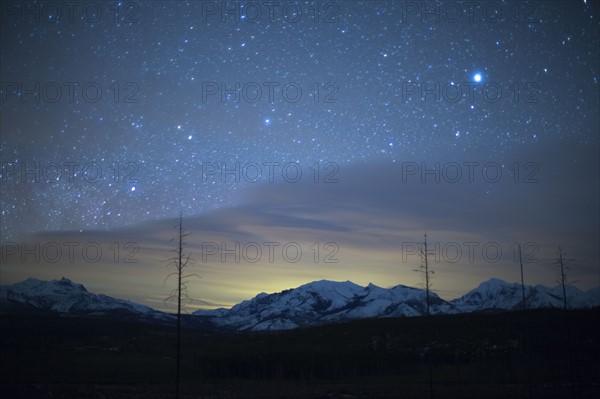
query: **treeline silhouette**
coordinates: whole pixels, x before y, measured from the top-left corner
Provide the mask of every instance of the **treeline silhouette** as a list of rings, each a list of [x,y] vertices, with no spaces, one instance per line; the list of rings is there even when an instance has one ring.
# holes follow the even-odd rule
[[[324,387],[335,386],[359,397],[429,397],[432,390],[435,397],[454,398],[492,397],[501,398],[526,398],[593,397],[598,391],[597,377],[600,372],[600,338],[596,335],[600,309],[570,310],[571,337],[568,345],[561,308],[512,312],[447,315],[413,318],[373,319],[280,332],[214,332],[183,326],[181,360],[181,397],[199,397],[207,392],[220,392],[253,382],[255,391],[216,397],[270,397],[265,387],[271,387],[274,397],[312,397],[308,395],[293,396],[289,389],[297,389],[301,392],[324,392]],[[176,364],[176,326],[93,319],[14,315],[2,315],[0,372],[4,380],[19,384],[44,383],[94,384],[100,386],[115,384],[165,384],[165,397],[173,397],[173,370]],[[529,326],[529,338],[523,326],[524,318]],[[432,371],[430,382],[429,363]]]

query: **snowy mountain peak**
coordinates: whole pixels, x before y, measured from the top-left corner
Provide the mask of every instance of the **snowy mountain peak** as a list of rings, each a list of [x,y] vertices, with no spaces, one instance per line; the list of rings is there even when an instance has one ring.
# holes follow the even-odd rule
[[[563,300],[562,287],[558,286],[551,288],[540,285],[532,286],[524,285],[525,301],[523,301],[523,287],[518,283],[511,283],[495,278],[481,283],[477,288],[450,302],[465,312],[489,309],[512,310],[527,308],[559,308],[563,306]],[[567,286],[567,301],[570,307],[579,308],[598,306],[598,299],[594,289],[585,293],[573,286]]]
[[[101,315],[117,311],[146,316],[153,318],[163,319],[172,317],[145,306],[130,301],[113,298],[105,295],[91,293],[81,284],[76,283],[64,277],[59,280],[43,281],[32,277],[9,286],[2,286],[0,290],[0,300],[10,303],[15,303],[53,312],[77,315],[86,315],[90,314]]]
[[[62,277],[61,280],[55,280],[51,281],[54,282],[59,286],[69,289],[78,290],[82,292],[88,292],[86,288],[81,284],[77,284],[68,279],[69,278]]]
[[[516,283],[509,283],[503,280],[494,278],[488,280],[481,283],[476,289],[471,291],[472,292],[476,291],[489,297],[490,296],[498,295],[498,293],[504,293],[513,290],[517,290],[521,293],[521,285]]]
[[[262,293],[229,309],[220,309],[213,311],[200,311],[194,314],[210,317],[215,324],[240,330],[268,330],[289,329],[304,326],[364,318],[410,316],[418,316],[426,314],[426,292],[422,289],[400,285],[388,289],[379,287],[371,283],[363,287],[349,281],[341,282],[326,280],[319,280],[273,294]],[[521,285],[494,278],[482,283],[462,297],[449,302],[430,291],[430,310],[431,314],[469,312],[489,309],[510,310],[523,308]],[[555,288],[525,286],[526,306],[530,308],[545,307],[560,307],[562,300]],[[598,289],[584,293],[571,286],[568,291],[569,301],[572,307],[586,307],[597,306],[600,293]]]
[[[480,289],[485,288],[489,290],[497,289],[500,288],[505,287],[520,286],[519,284],[515,283],[508,283],[507,281],[500,279],[496,278],[492,278],[479,284],[478,288]]]
[[[370,283],[366,288],[349,281],[341,282],[322,280],[305,284],[294,289],[285,290],[274,294],[260,294],[250,300],[244,301],[227,310],[195,312],[195,315],[210,316],[215,324],[240,330],[258,330],[283,329],[363,318],[376,317],[411,316],[423,315],[425,311],[424,304],[425,294],[423,290],[401,286],[385,289]],[[453,306],[432,293],[432,313],[455,313]]]
[[[426,293],[423,289],[399,285],[389,288],[379,287],[371,283],[364,287],[348,281],[341,282],[322,280],[272,294],[261,293],[228,309],[200,310],[194,314],[217,326],[240,330],[278,330],[365,318],[420,316],[426,314]],[[18,304],[70,315],[96,315],[120,314],[129,319],[132,315],[145,320],[173,320],[173,315],[162,313],[143,305],[90,292],[82,285],[63,277],[59,280],[45,281],[32,278],[9,286],[0,286],[0,301],[8,307]],[[563,307],[562,287],[525,286],[525,302],[521,285],[494,278],[484,282],[458,299],[446,301],[430,291],[430,314],[447,314],[485,310],[489,309],[506,310],[542,308],[559,308]],[[584,292],[570,285],[567,290],[568,307],[573,308],[600,307],[600,287]]]
[[[75,283],[67,278],[63,277],[59,280],[54,280],[46,281],[33,278],[29,278],[21,282],[15,284],[11,286],[13,291],[15,290],[20,291],[37,291],[41,292],[46,291],[52,291],[71,290],[83,292],[88,292],[86,288],[81,284]]]
[[[493,285],[498,286],[507,285],[511,285],[511,284],[504,280],[497,278],[489,278],[491,279],[481,282],[479,286],[484,286]]]
[[[364,288],[350,281],[341,282],[328,280],[318,280],[303,285],[296,288],[297,289],[309,289],[317,291],[330,290],[330,289],[341,290],[350,290],[359,289]]]

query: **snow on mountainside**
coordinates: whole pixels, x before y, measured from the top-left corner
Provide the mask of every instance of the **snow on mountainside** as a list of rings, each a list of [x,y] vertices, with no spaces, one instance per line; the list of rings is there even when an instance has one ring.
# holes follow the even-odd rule
[[[189,325],[227,328],[238,330],[279,330],[366,318],[417,316],[426,315],[426,290],[400,285],[387,289],[370,284],[364,288],[349,281],[341,282],[322,280],[272,294],[261,293],[252,299],[241,302],[230,309],[199,310],[186,320]],[[44,281],[31,278],[9,286],[0,286],[0,311],[48,311],[71,315],[114,317],[159,322],[173,321],[175,316],[157,311],[149,307],[128,301],[88,292],[84,286],[67,279]],[[460,298],[447,302],[434,293],[430,293],[430,313],[435,314],[447,314],[489,310],[514,310],[523,308],[521,285],[491,278]],[[552,288],[537,285],[525,287],[527,308],[559,308],[563,307],[562,286]],[[600,287],[584,292],[570,285],[566,288],[569,308],[584,308],[600,306]]]
[[[491,279],[482,283],[475,289],[469,292],[460,298],[450,301],[463,312],[479,311],[488,309],[515,310],[523,308],[522,291],[521,285],[517,283],[511,284],[499,279]],[[531,286],[525,285],[525,304],[527,308],[563,308],[563,294],[561,286],[550,288],[541,285]],[[600,298],[600,288],[584,292],[573,286],[566,286],[568,306],[572,308],[583,308],[599,306]]]
[[[70,280],[64,277],[60,280],[44,281],[32,278],[9,286],[0,286],[0,300],[6,304],[15,303],[22,305],[27,305],[37,309],[72,315],[104,315],[122,313],[138,315],[144,318],[168,320],[173,316],[155,310],[149,307],[129,301],[113,298],[105,295],[89,293],[83,285],[74,283]]]
[[[370,284],[366,288],[350,282],[337,282],[322,280],[303,285],[297,288],[270,295],[263,293],[250,300],[243,301],[228,310],[220,309],[213,311],[198,311],[195,315],[211,316],[216,324],[240,330],[256,330],[289,329],[304,326],[364,318],[404,316],[416,316],[425,314],[425,291],[418,289],[399,285],[390,289],[386,289]],[[431,292],[431,313],[457,313],[454,306]]]
[[[218,325],[239,330],[277,330],[363,318],[410,316],[420,316],[426,314],[426,294],[424,290],[400,285],[387,289],[370,284],[366,288],[350,282],[337,282],[322,280],[303,285],[299,287],[272,294],[261,293],[252,299],[241,302],[230,309],[201,310],[193,314],[212,318],[212,322]],[[441,299],[434,293],[430,293],[430,312],[447,314],[478,311],[491,309],[504,310],[514,310],[522,308],[522,293],[520,284],[511,284],[498,279],[490,279],[460,298],[448,302]],[[526,286],[526,300],[528,308],[562,308],[562,287],[549,288],[538,285],[534,287]],[[579,308],[599,306],[600,298],[600,288],[584,292],[570,285],[567,289],[567,296],[570,307]]]

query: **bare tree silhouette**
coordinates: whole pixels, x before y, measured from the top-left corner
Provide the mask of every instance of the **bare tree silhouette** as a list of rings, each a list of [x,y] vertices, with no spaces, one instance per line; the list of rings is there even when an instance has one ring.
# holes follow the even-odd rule
[[[428,259],[429,253],[427,245],[427,235],[425,232],[424,237],[424,241],[421,245],[420,250],[421,262],[422,260],[421,266],[417,269],[413,270],[420,273],[423,275],[423,284],[426,291],[426,316],[430,317],[430,299],[431,277],[434,273],[434,271],[429,269],[429,264]],[[430,398],[434,398],[433,387],[433,367],[431,355],[431,347],[429,347],[427,351],[428,376],[429,386],[429,394]]]
[[[423,277],[423,285],[426,291],[426,315],[429,316],[430,314],[430,300],[431,276],[435,272],[429,269],[428,259],[429,253],[427,246],[427,234],[424,234],[424,242],[421,244],[420,253],[422,264],[418,269],[413,270],[417,272],[422,273]]]
[[[575,383],[572,353],[571,349],[572,341],[571,328],[568,309],[568,304],[566,286],[574,282],[569,282],[567,278],[566,272],[570,270],[570,263],[575,259],[567,259],[565,254],[559,244],[557,252],[557,257],[554,263],[559,267],[559,277],[556,281],[562,286],[563,298],[563,305],[565,321],[564,320],[567,340],[565,347],[568,357],[568,365],[570,376],[570,381],[571,397],[576,398],[577,396],[575,392]]]
[[[576,259],[567,259],[566,257],[567,253],[563,252],[561,246],[558,246],[557,257],[554,263],[556,265],[559,267],[559,277],[556,281],[562,286],[563,298],[563,309],[566,311],[568,308],[567,294],[566,290],[566,286],[571,284],[576,281],[569,282],[567,277],[566,272],[570,270],[570,263]]]
[[[518,253],[520,268],[521,281],[522,295],[522,307],[523,309],[527,309],[524,280],[523,263],[522,256],[521,245],[519,242],[518,247]]]
[[[168,275],[162,284],[166,284],[167,280],[172,277],[177,277],[177,285],[170,293],[165,302],[176,299],[177,301],[177,332],[176,355],[176,399],[178,399],[180,394],[180,378],[181,356],[181,322],[182,300],[189,300],[187,289],[187,282],[190,277],[196,277],[201,278],[196,273],[188,274],[183,274],[191,261],[191,252],[185,257],[183,250],[185,243],[184,238],[190,235],[183,228],[182,212],[180,213],[179,222],[174,228],[178,230],[177,236],[169,241],[177,241],[177,247],[171,251],[175,252],[175,256],[169,259],[167,266],[177,269]]]

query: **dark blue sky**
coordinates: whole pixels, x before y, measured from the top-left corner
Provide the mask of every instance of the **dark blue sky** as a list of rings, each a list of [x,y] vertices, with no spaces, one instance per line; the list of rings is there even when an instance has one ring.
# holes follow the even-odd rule
[[[599,124],[599,1],[486,2],[374,1],[271,2],[197,1],[78,2],[72,10],[60,2],[3,2],[1,32],[1,234],[3,242],[29,241],[33,234],[95,234],[137,232],[129,241],[145,241],[140,225],[174,219],[181,210],[186,218],[205,222],[219,215],[229,222],[252,209],[254,226],[275,226],[303,232],[305,240],[345,241],[339,231],[361,232],[353,239],[376,245],[371,239],[388,222],[421,238],[424,231],[437,232],[440,242],[456,239],[457,231],[481,239],[536,241],[542,249],[566,244],[585,270],[585,279],[598,278]],[[385,242],[386,276],[397,255],[393,240]],[[367,245],[348,241],[346,254]],[[343,267],[329,277],[346,280]],[[293,281],[319,277],[314,272]]]

